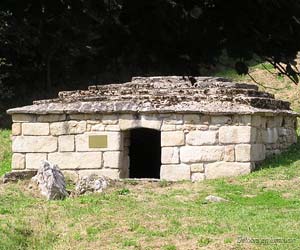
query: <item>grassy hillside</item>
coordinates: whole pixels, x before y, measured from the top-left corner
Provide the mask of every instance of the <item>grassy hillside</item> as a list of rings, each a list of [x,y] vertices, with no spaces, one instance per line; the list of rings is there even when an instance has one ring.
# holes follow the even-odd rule
[[[260,90],[272,93],[274,94],[276,98],[277,98],[291,102],[291,106],[294,111],[300,112],[300,88],[294,83],[286,77],[278,76],[277,72],[273,69],[272,65],[268,63],[262,63],[250,67],[249,73],[251,77],[247,75],[245,76],[238,75],[234,69],[226,68],[218,69],[217,72],[211,73],[217,76],[221,76],[238,81],[257,84],[259,86]]]

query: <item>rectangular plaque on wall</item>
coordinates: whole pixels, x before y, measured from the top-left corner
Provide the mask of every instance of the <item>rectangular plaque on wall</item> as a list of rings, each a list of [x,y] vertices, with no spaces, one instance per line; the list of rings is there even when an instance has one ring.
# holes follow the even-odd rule
[[[107,135],[90,135],[89,138],[89,148],[107,148]]]

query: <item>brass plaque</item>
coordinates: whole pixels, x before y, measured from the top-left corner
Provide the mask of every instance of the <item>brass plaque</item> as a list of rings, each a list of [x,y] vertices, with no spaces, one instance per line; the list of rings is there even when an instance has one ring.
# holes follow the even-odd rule
[[[92,135],[90,136],[89,137],[89,148],[107,148],[107,135]]]

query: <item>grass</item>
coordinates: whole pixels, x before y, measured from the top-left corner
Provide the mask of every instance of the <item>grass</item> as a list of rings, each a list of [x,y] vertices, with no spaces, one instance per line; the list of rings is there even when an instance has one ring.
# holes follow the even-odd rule
[[[297,144],[286,153],[266,161],[260,170],[245,176],[193,183],[187,182],[171,183],[164,181],[153,183],[142,183],[127,181],[117,183],[102,194],[91,194],[59,201],[46,201],[39,196],[34,188],[29,188],[29,181],[21,181],[17,183],[0,184],[0,250],[22,249],[124,249],[161,249],[165,250],[190,249],[298,249],[300,242],[299,234],[300,226],[300,144]],[[1,131],[1,140],[5,143],[3,157],[0,165],[2,174],[9,169],[9,131]],[[205,203],[204,198],[210,194],[216,195],[226,198],[230,202],[222,203]],[[271,239],[290,239],[289,243],[270,244]],[[249,238],[261,243],[238,243]]]
[[[9,171],[10,171],[11,167],[11,144],[10,135],[11,131],[9,130],[0,130],[0,176]]]
[[[256,63],[252,62],[248,73],[252,76],[246,75],[238,75],[234,67],[225,67],[217,68],[215,72],[209,72],[208,74],[227,78],[231,79],[235,81],[251,83],[258,84],[260,91],[266,91],[275,95],[276,98],[284,100],[291,102],[291,106],[295,111],[300,112],[300,90],[298,86],[286,77],[278,74],[270,63]],[[224,61],[228,61],[227,57]],[[233,64],[234,63],[228,63]]]

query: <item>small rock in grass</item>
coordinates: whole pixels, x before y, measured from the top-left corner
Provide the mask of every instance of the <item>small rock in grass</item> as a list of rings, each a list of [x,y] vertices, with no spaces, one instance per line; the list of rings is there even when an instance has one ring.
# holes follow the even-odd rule
[[[83,194],[87,192],[101,192],[108,187],[109,183],[109,181],[107,178],[94,174],[92,174],[88,176],[83,176],[77,183],[75,189],[76,194],[80,195]]]
[[[205,201],[210,202],[228,202],[228,200],[224,199],[224,198],[212,195],[210,195],[206,197],[205,200]]]

